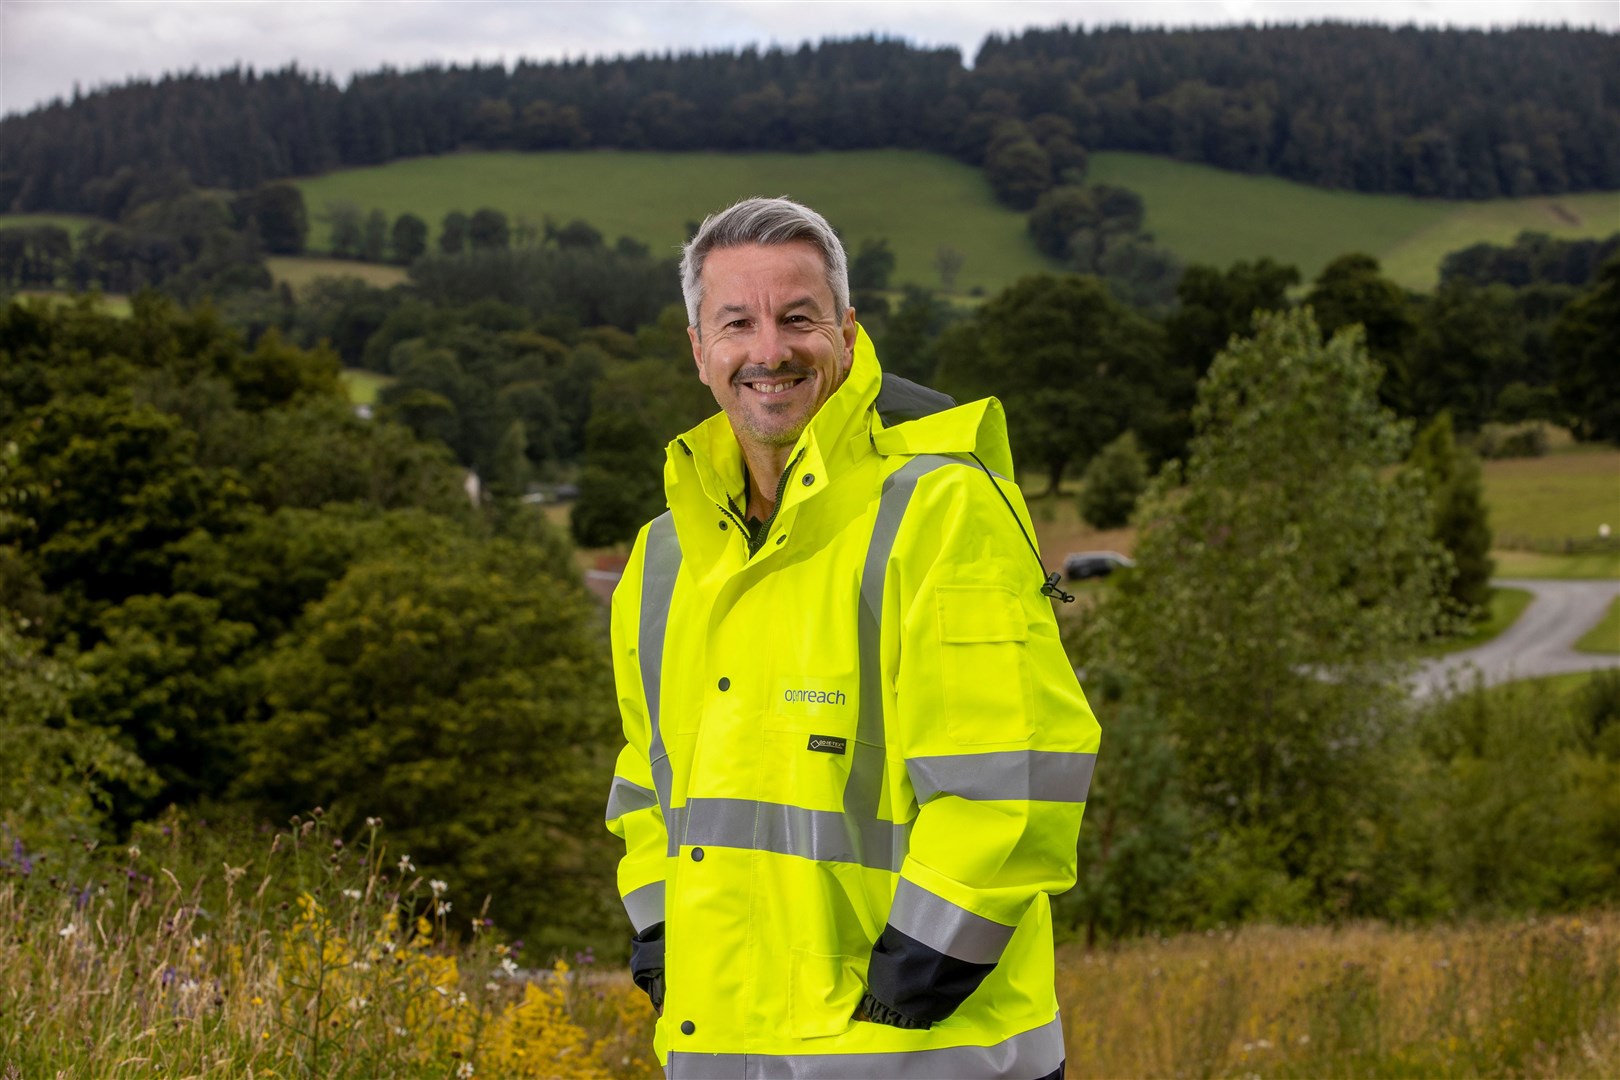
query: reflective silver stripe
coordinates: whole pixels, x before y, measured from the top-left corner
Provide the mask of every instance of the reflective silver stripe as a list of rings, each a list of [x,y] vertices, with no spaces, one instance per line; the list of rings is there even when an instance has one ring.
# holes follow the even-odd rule
[[[920,477],[944,466],[966,464],[958,459],[939,455],[921,455],[912,459],[883,481],[877,513],[862,573],[857,619],[860,684],[860,711],[855,745],[851,749],[851,767],[844,794],[845,814],[854,822],[862,841],[883,842],[879,837],[894,839],[896,826],[879,818],[886,753],[881,643],[886,569],[905,513]],[[862,864],[899,870],[908,846],[902,842],[890,850],[886,861],[875,851],[868,851]]]
[[[606,811],[606,820],[610,822],[627,814],[646,809],[658,805],[657,795],[653,790],[646,788],[620,777],[615,776],[611,786]]]
[[[1096,753],[1018,750],[910,758],[906,764],[920,806],[942,793],[972,800],[1006,800],[1081,803],[1086,801],[1095,764]]]
[[[899,883],[888,921],[889,925],[941,953],[975,964],[997,964],[1016,929],[975,914],[903,878]]]
[[[680,836],[684,845],[772,852],[826,862],[856,863],[876,869],[893,870],[905,851],[909,826],[882,821],[857,821],[838,811],[813,810],[790,805],[730,798],[697,798],[674,810],[671,836]]]
[[[636,933],[640,933],[647,928],[665,919],[665,882],[657,881],[634,890],[623,897],[623,904]]]
[[[1056,1016],[1048,1024],[1021,1033],[992,1046],[958,1046],[908,1052],[810,1055],[708,1054],[671,1051],[665,1073],[672,1080],[766,1080],[770,1078],[791,1078],[795,1080],[847,1080],[852,1077],[881,1077],[887,1080],[982,1080],[987,1077],[1038,1078],[1054,1073],[1065,1058],[1061,1020]]]
[[[672,769],[661,733],[661,671],[671,602],[681,561],[681,553],[672,515],[668,510],[649,525],[645,547],[638,642],[638,656],[650,727],[649,762],[658,801],[668,826],[672,797]],[[672,855],[676,849],[675,834],[670,831],[669,851]]]

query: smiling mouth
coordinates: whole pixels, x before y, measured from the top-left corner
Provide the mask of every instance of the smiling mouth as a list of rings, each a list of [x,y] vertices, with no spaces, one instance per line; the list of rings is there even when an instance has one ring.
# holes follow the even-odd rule
[[[809,374],[779,372],[772,372],[768,377],[751,376],[737,380],[739,387],[745,387],[766,398],[786,395],[802,384],[808,382]]]

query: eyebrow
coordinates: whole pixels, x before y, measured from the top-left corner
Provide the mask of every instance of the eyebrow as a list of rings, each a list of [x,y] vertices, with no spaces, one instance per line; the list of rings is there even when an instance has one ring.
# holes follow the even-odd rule
[[[819,311],[819,307],[814,296],[810,294],[806,294],[782,305],[781,311],[785,313],[807,308]],[[732,315],[752,315],[752,309],[746,306],[735,304],[728,304],[720,307],[714,311],[713,318],[718,319]]]

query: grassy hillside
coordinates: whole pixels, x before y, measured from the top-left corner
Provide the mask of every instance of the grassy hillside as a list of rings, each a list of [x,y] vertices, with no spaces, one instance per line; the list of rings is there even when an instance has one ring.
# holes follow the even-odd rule
[[[1611,530],[1620,528],[1620,451],[1594,448],[1539,457],[1485,462],[1483,469],[1484,492],[1498,546],[1506,548],[1557,551],[1567,539],[1584,540],[1598,537],[1599,525],[1608,524]]]
[[[1482,241],[1508,244],[1520,231],[1533,230],[1566,237],[1602,237],[1620,230],[1620,192],[1466,202],[1323,190],[1271,177],[1251,176],[1139,154],[1103,152],[1092,155],[1089,181],[1123,186],[1142,195],[1147,211],[1147,226],[1157,239],[1189,261],[1220,265],[1266,255],[1297,266],[1308,281],[1332,258],[1353,250],[1377,255],[1389,276],[1407,287],[1427,290],[1437,285],[1439,263],[1446,254]]]
[[[1025,274],[1053,268],[1028,239],[1022,214],[997,205],[981,172],[947,158],[916,151],[887,150],[809,154],[682,154],[642,152],[470,153],[438,158],[419,158],[298,181],[313,220],[311,248],[325,248],[328,236],[319,216],[328,203],[346,201],[394,215],[409,210],[427,219],[435,237],[446,212],[490,206],[538,225],[548,215],[559,223],[582,217],[611,239],[628,234],[672,255],[687,236],[686,223],[750,195],[791,195],[819,209],[838,227],[853,251],[867,238],[886,237],[898,258],[894,281],[939,285],[933,259],[940,245],[951,244],[966,255],[957,288],[996,290]]]
[[[686,235],[686,222],[749,194],[792,194],[824,211],[855,247],[865,238],[887,236],[898,257],[896,282],[939,283],[932,259],[940,244],[951,244],[968,255],[958,286],[994,290],[1049,265],[1026,238],[1024,216],[996,204],[980,171],[946,158],[916,151],[885,150],[803,155],[633,152],[479,153],[409,160],[298,181],[315,220],[311,247],[324,248],[327,236],[319,214],[329,202],[345,201],[395,214],[412,209],[436,228],[446,211],[489,205],[526,220],[585,218],[611,238],[626,234],[672,252]],[[1091,180],[1135,189],[1145,200],[1148,226],[1160,241],[1189,261],[1221,265],[1265,255],[1297,265],[1308,280],[1335,256],[1359,249],[1378,256],[1394,279],[1414,289],[1433,288],[1443,255],[1481,241],[1505,243],[1527,228],[1562,236],[1604,236],[1620,229],[1620,192],[1466,203],[1322,190],[1271,177],[1249,176],[1147,155],[1109,152],[1092,155]]]
[[[62,227],[75,237],[86,227],[97,222],[96,218],[82,215],[37,213],[28,214],[0,214],[0,229],[47,225],[54,225]]]
[[[297,290],[322,277],[353,277],[380,288],[387,288],[406,280],[406,271],[401,267],[313,256],[270,256],[266,258],[267,266],[277,284],[285,283]]]

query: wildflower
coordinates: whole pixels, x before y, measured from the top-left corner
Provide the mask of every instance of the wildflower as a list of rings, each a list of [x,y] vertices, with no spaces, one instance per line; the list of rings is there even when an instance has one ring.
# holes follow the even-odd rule
[[[435,897],[441,895],[446,891],[448,887],[446,882],[440,879],[433,879],[428,883]]]
[[[436,914],[440,916],[448,915],[452,908],[452,902],[446,901],[442,901],[437,904],[436,910]]]
[[[401,1026],[396,1026],[393,1030],[396,1035],[402,1037],[406,1037],[409,1033],[407,1029]]]
[[[267,1030],[261,1032],[261,1040],[269,1040],[270,1034]]]
[[[474,1065],[469,1061],[464,1061],[457,1067],[456,1074],[459,1080],[467,1080],[475,1075]]]
[[[78,927],[74,924],[70,923],[62,928],[58,931],[59,936],[65,939],[70,938],[76,934]]]
[[[408,853],[402,855],[399,861],[398,867],[401,873],[407,873],[414,872],[416,868]]]
[[[502,959],[500,966],[506,977],[511,978],[515,977],[518,970],[517,964],[509,957]]]
[[[493,992],[498,991],[499,985],[495,982],[491,981],[486,983],[484,987],[486,991]]]
[[[365,820],[366,826],[370,829],[375,829],[381,827],[383,820],[377,817],[368,816]]]
[[[359,889],[342,889],[342,895],[352,900],[359,901],[363,895]]]
[[[251,1004],[254,1006],[262,1006],[264,1002],[261,996],[254,996],[251,1000]]]
[[[137,846],[133,845],[128,848],[128,854],[129,858],[134,859],[138,858],[141,853],[141,849]]]

